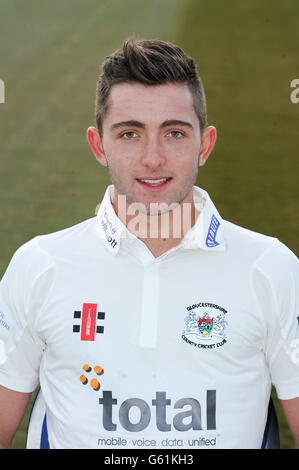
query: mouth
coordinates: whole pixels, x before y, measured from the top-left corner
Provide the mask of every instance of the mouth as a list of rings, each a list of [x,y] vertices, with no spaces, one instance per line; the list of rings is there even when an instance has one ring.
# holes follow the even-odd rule
[[[161,178],[136,178],[136,181],[140,184],[146,189],[152,191],[160,191],[166,188],[169,184],[172,179],[172,177],[163,177]]]

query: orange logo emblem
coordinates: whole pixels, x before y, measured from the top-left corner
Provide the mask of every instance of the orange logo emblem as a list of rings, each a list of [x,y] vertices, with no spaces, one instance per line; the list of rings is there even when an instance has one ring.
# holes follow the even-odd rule
[[[96,378],[92,378],[89,380],[85,374],[81,374],[83,375],[80,375],[80,380],[83,385],[87,385],[89,381],[91,388],[92,386],[93,390],[98,391],[100,388],[100,383],[98,379]],[[97,365],[93,369],[93,370],[97,376],[101,376],[104,372],[103,368]],[[83,364],[82,368],[86,374],[88,374],[92,371],[92,367],[88,364]]]

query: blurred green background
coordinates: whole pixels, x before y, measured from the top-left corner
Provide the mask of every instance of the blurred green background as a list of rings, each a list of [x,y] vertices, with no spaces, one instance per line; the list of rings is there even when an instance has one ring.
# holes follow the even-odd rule
[[[216,147],[206,166],[200,169],[197,184],[209,192],[223,218],[250,229],[277,237],[299,256],[298,228],[298,127],[299,105],[290,102],[290,81],[299,77],[299,9],[298,0],[253,0],[249,2],[234,0],[83,0],[0,0],[0,77],[5,83],[5,104],[0,104],[0,183],[0,247],[0,278],[4,272],[11,257],[18,247],[38,234],[49,233],[75,224],[92,216],[109,182],[107,170],[99,165],[88,148],[85,135],[87,127],[94,123],[94,104],[95,86],[103,59],[120,46],[125,38],[134,34],[138,38],[158,38],[176,43],[195,59],[206,90],[209,122],[217,127],[218,137]],[[293,443],[273,390],[274,399],[278,409],[282,448],[293,448]],[[14,440],[14,448],[24,448],[29,410]]]

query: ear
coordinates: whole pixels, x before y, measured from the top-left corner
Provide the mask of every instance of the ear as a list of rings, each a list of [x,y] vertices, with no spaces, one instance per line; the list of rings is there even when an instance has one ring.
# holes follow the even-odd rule
[[[107,166],[107,161],[104,153],[102,141],[99,134],[98,129],[95,127],[89,127],[87,130],[87,135],[86,133],[87,140],[92,151],[98,162],[104,166]]]
[[[216,141],[217,135],[216,128],[213,126],[208,126],[204,131],[201,144],[201,147],[199,159],[199,166],[203,166],[206,162],[214,147]]]

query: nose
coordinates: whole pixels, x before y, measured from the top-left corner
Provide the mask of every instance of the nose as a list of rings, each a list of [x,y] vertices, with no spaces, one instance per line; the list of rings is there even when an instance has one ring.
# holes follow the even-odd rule
[[[142,154],[142,161],[143,165],[147,167],[152,169],[157,168],[164,164],[165,160],[165,156],[162,147],[161,143],[157,137],[149,137],[146,142],[143,149]]]

